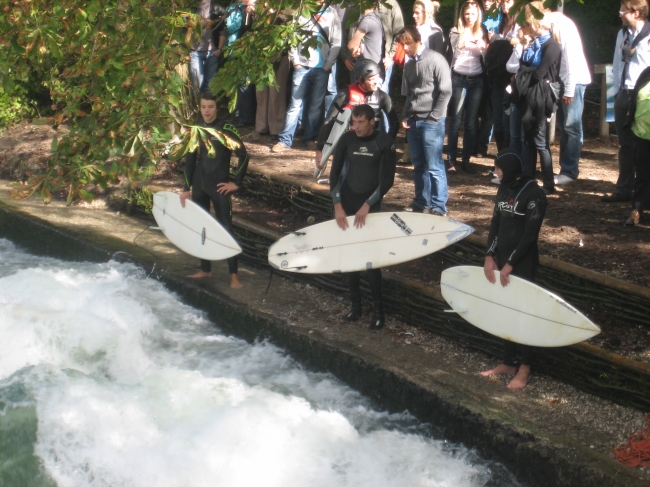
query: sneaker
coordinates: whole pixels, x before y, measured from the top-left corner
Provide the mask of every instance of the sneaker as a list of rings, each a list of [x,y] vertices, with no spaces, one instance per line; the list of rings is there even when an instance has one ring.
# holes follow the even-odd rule
[[[575,181],[576,180],[564,174],[554,175],[554,181],[555,185],[565,185],[571,183]]]
[[[424,209],[423,209],[414,203],[412,203],[412,204],[405,208],[404,207],[404,211],[418,213],[423,213],[424,211]]]
[[[501,183],[500,179],[497,177],[491,180],[492,185],[493,184],[500,185]]]
[[[434,216],[445,217],[446,215],[437,210],[432,210],[431,209],[430,214]]]
[[[280,142],[278,142],[271,148],[271,152],[276,153],[281,153],[289,150],[290,148],[286,146]]]

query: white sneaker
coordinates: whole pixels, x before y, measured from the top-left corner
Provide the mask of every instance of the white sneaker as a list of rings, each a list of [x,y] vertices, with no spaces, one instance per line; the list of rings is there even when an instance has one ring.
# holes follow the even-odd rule
[[[492,185],[493,184],[500,185],[501,183],[500,179],[498,177],[491,180]]]
[[[558,174],[560,175],[555,175],[554,178],[555,185],[565,185],[575,181],[576,180],[572,178],[563,174]]]

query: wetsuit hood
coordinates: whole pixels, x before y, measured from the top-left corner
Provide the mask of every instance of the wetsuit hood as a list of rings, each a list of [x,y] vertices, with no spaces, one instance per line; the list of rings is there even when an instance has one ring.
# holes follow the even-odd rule
[[[513,183],[523,175],[523,164],[520,156],[518,152],[510,147],[502,150],[498,153],[494,164],[503,172],[503,177],[501,180],[501,184],[509,184]]]

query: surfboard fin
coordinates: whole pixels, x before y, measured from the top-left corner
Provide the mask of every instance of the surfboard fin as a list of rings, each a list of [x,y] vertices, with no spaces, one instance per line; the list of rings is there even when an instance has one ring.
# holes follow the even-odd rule
[[[449,313],[453,313],[464,314],[468,312],[468,310],[466,309],[459,309],[457,310],[451,309],[447,310],[444,310],[444,312]]]
[[[153,230],[158,230],[163,231],[165,230],[161,227],[157,226],[150,226],[149,228]]]

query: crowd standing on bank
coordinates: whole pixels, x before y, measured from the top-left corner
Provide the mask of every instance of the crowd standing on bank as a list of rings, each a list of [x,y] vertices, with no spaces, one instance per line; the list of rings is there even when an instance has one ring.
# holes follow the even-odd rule
[[[382,198],[393,184],[396,158],[394,141],[400,128],[407,134],[401,163],[413,163],[414,197],[406,211],[447,216],[447,177],[461,170],[474,175],[471,156],[486,153],[491,138],[497,147],[492,183],[499,184],[485,265],[486,279],[494,281],[493,270],[499,270],[502,285],[507,285],[509,273],[534,281],[537,264],[537,239],[547,204],[546,195],[556,193],[556,186],[570,184],[578,178],[583,141],[582,117],[585,91],[591,77],[580,34],[571,18],[548,9],[537,0],[514,12],[514,0],[466,1],[459,5],[458,23],[446,34],[435,21],[439,3],[431,0],[414,1],[411,25],[405,25],[402,11],[396,0],[388,0],[389,8],[380,4],[349,20],[346,9],[323,1],[320,10],[309,18],[283,11],[275,22],[300,22],[302,42],[283,55],[273,66],[279,87],[258,91],[249,82],[239,88],[237,126],[255,125],[254,140],[266,135],[276,138],[272,153],[284,153],[297,145],[315,151],[314,164],[321,169],[323,148],[339,114],[351,108],[353,129],[335,149],[330,177],[335,219],[344,230],[347,215],[355,215],[355,226],[363,226],[368,212],[380,211]],[[625,225],[637,225],[650,199],[650,27],[647,0],[622,0],[619,13],[623,26],[616,40],[614,55],[615,117],[620,146],[617,191],[602,198],[602,202],[632,201],[633,210]],[[202,123],[237,132],[211,116],[214,99],[206,93],[223,60],[223,49],[252,29],[259,7],[254,0],[238,0],[225,8],[209,0],[200,0],[196,10],[213,26],[203,30],[190,53],[190,74],[196,91],[202,93]],[[206,156],[201,148],[192,156],[184,197],[199,200],[207,207],[212,200],[221,220],[229,226],[229,195],[241,185],[249,156],[240,150],[238,175],[233,183],[221,174],[218,192],[203,188]],[[525,347],[521,364],[515,361],[515,349],[506,345],[503,365],[485,372],[516,374],[509,387],[526,387],[533,351]],[[380,329],[384,324],[380,271],[367,274],[375,303],[371,329]],[[554,173],[549,141],[550,121],[554,113],[561,131],[558,175]],[[405,105],[399,119],[389,93],[395,65],[403,67],[400,85]],[[361,316],[359,274],[350,275],[351,311],[344,319],[355,322]],[[337,64],[349,71],[349,84],[337,85]],[[354,149],[362,146],[371,157],[356,161]],[[230,263],[231,281],[238,286],[236,261]],[[209,264],[202,262],[201,271],[193,277],[209,275]],[[538,159],[541,167],[541,188],[535,180]],[[304,49],[311,38],[318,38],[317,45]],[[445,133],[447,137],[447,156],[443,157]],[[458,145],[462,126],[462,150]],[[217,152],[229,156],[220,145]]]

